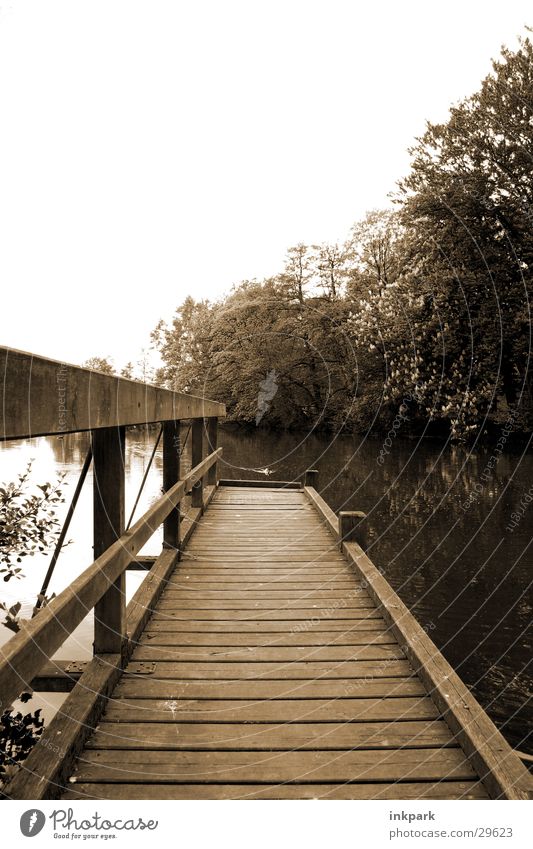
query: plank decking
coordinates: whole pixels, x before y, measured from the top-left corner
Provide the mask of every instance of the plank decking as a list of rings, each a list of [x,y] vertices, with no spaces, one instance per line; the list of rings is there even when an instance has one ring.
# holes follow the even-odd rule
[[[63,798],[235,798],[339,798],[343,799],[432,798],[487,798],[482,785],[365,589],[360,585],[329,530],[302,490],[246,487],[220,487],[168,583],[99,724],[80,756]]]

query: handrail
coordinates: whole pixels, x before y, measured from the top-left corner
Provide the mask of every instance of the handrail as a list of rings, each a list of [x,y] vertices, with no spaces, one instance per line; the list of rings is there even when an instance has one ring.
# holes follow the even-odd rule
[[[226,416],[224,404],[202,398],[99,372],[0,346],[0,381],[4,401],[0,409],[0,440],[25,438],[165,421]]]
[[[90,566],[31,620],[21,623],[21,630],[6,644],[0,649],[0,709],[7,709],[71,633],[82,621],[90,610],[100,601],[111,585],[126,569],[138,552],[182,499],[216,462],[222,451],[220,447],[199,463],[183,478],[162,495],[130,529],[123,534]]]

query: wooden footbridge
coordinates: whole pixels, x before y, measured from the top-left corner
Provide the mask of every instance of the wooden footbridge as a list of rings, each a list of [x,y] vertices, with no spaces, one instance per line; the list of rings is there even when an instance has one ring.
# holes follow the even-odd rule
[[[0,363],[4,384],[3,439],[91,430],[94,477],[94,563],[31,619],[1,650],[0,691],[4,710],[28,687],[70,690],[63,705],[4,792],[9,798],[241,799],[245,798],[428,799],[531,798],[531,778],[521,761],[364,552],[362,513],[333,513],[319,495],[315,471],[299,483],[218,481],[217,420],[226,412],[221,404],[2,349]],[[163,444],[163,495],[126,531],[124,519],[124,453],[125,427],[161,421]],[[53,654],[93,608],[95,613],[94,659],[86,664],[53,661]],[[180,421],[192,422],[192,470],[180,474]],[[125,607],[125,572],[131,567],[146,568],[146,576],[131,602]],[[148,560],[137,553],[162,524],[164,541],[161,554]]]

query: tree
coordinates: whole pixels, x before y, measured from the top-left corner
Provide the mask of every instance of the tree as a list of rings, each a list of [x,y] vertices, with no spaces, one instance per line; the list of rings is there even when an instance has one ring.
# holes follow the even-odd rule
[[[450,118],[446,124],[431,124],[413,149],[410,175],[400,184],[401,222],[415,234],[413,262],[428,309],[428,326],[440,330],[441,368],[456,396],[451,400],[445,392],[445,411],[450,400],[454,416],[463,416],[466,426],[473,429],[487,414],[495,412],[498,399],[502,395],[508,406],[520,405],[531,422],[532,375],[529,366],[529,305],[532,291],[533,235],[530,212],[533,202],[531,163],[533,155],[533,49],[529,39],[522,39],[516,53],[503,48],[501,61],[493,62],[493,72],[484,80],[479,91],[450,110]]]
[[[110,375],[114,375],[116,372],[111,357],[106,357],[92,356],[83,363],[83,367]]]

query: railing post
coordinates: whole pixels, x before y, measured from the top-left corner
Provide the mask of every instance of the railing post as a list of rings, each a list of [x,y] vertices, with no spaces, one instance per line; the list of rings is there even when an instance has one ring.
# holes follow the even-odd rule
[[[93,505],[94,509],[94,554],[95,560],[120,537],[124,530],[125,514],[125,426],[98,429],[92,432],[94,483]],[[94,637],[94,654],[120,653],[125,637],[125,571],[114,582],[95,606]]]
[[[208,420],[207,443],[208,441],[207,450],[208,454],[212,453],[217,449],[218,433],[218,417],[210,417]],[[207,484],[210,485],[216,486],[217,482],[217,463],[216,463],[209,468],[207,475]]]
[[[366,550],[367,542],[366,513],[359,511],[341,511],[338,516],[339,520],[339,544],[342,549],[342,542],[356,542],[364,550]]]
[[[193,419],[191,435],[192,439],[191,451],[192,461],[192,468],[201,463],[204,457],[203,447],[204,427],[204,422],[203,418]],[[202,478],[194,484],[191,497],[191,506],[194,508],[203,508],[203,478]]]
[[[179,421],[166,421],[163,425],[163,491],[167,491],[179,480],[180,472],[180,460],[181,446]],[[173,548],[179,551],[180,545],[180,505],[178,504],[164,521],[163,530],[163,548]]]
[[[318,470],[314,469],[306,470],[304,480],[304,485],[308,487],[313,487],[314,489],[318,489],[318,478],[319,474]]]

